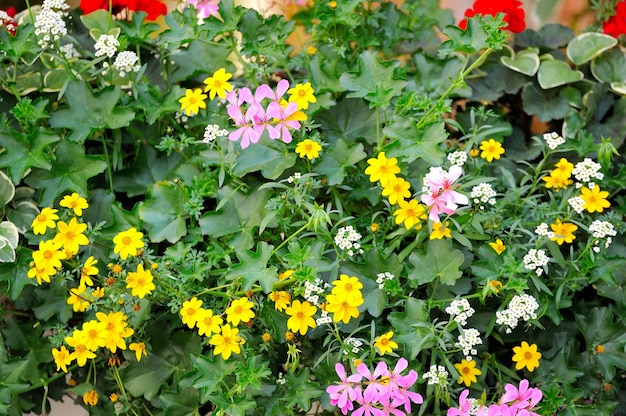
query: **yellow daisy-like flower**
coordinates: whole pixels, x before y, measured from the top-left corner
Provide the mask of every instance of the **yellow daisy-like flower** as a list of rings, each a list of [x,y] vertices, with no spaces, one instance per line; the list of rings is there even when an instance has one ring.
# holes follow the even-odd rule
[[[399,201],[399,209],[393,212],[396,224],[400,224],[404,223],[405,229],[414,229],[418,230],[422,228],[422,224],[421,221],[427,218],[426,208],[415,199],[412,199],[408,201]]]
[[[220,333],[213,335],[208,344],[214,345],[214,355],[218,355],[221,354],[223,359],[228,359],[232,353],[239,354],[241,351],[240,346],[245,342],[238,334],[239,330],[236,328],[231,328],[229,324],[225,324],[221,329]]]
[[[79,330],[75,330],[71,336],[65,337],[65,342],[75,350],[70,354],[70,357],[73,361],[75,359],[80,367],[83,367],[86,363],[88,359],[96,358],[96,354],[88,349],[85,344],[87,340],[84,333]]]
[[[400,177],[392,177],[384,186],[382,192],[382,196],[388,197],[389,203],[393,205],[397,204],[401,201],[403,201],[411,196],[410,187],[410,183],[404,179]]]
[[[108,331],[106,329],[106,324],[97,320],[89,320],[91,321],[84,322],[81,329],[81,332],[84,336],[84,341],[85,347],[91,351],[96,351],[100,347],[105,347],[105,341],[108,335]]]
[[[46,270],[49,275],[56,273],[55,269],[59,269],[62,267],[61,260],[65,259],[65,254],[61,249],[61,243],[51,240],[39,242],[39,250],[33,252],[32,255],[35,265],[38,269],[42,268]]]
[[[109,397],[112,403],[116,403],[119,399],[119,396],[115,393],[111,393]]]
[[[317,142],[309,139],[305,139],[297,144],[295,151],[298,153],[300,158],[307,158],[311,160],[319,157],[319,153],[322,149],[322,146]]]
[[[220,327],[223,323],[223,319],[218,315],[213,315],[213,311],[210,309],[201,309],[198,313],[198,318],[196,322],[198,329],[199,335],[203,335],[208,336],[212,333],[220,333]]]
[[[464,359],[459,363],[453,365],[459,372],[459,377],[458,381],[460,384],[463,383],[468,387],[473,383],[477,383],[477,376],[481,375],[481,370],[477,369],[475,360],[469,361]]]
[[[493,292],[497,294],[503,286],[503,285],[500,281],[496,280],[490,280],[489,282],[489,286]]]
[[[309,45],[306,49],[307,54],[309,55],[313,55],[317,52],[317,48],[315,46],[311,45]]]
[[[392,336],[393,338],[394,332],[390,331],[376,338],[374,343],[374,347],[378,349],[380,355],[384,355],[385,353],[389,353],[393,352],[393,350],[398,348],[398,344],[394,341],[392,341]]]
[[[82,233],[87,229],[87,224],[78,222],[76,218],[72,218],[68,224],[60,220],[57,224],[57,228],[58,230],[56,236],[54,237],[54,241],[61,243],[64,249],[74,254],[78,253],[80,246],[89,245],[89,239]]]
[[[125,231],[119,233],[113,238],[114,248],[114,253],[119,253],[121,259],[124,260],[129,256],[136,256],[139,250],[144,247],[144,243],[142,240],[143,234],[133,227]]]
[[[361,290],[363,287],[363,285],[355,275],[351,277],[345,274],[341,274],[338,280],[333,281],[332,284],[334,287],[332,289],[332,294],[337,295],[341,299],[349,299],[362,300],[362,294]]]
[[[565,158],[561,158],[558,163],[555,164],[555,169],[551,173],[552,176],[559,176],[565,179],[569,179],[574,169],[574,165]]]
[[[289,304],[291,300],[291,296],[288,292],[284,291],[279,291],[277,292],[271,292],[268,296],[270,300],[274,302],[275,309],[279,311],[283,311]]]
[[[32,228],[35,235],[41,234],[45,234],[47,228],[55,228],[56,226],[55,221],[59,219],[58,215],[55,214],[59,211],[56,209],[46,207],[42,209],[40,213],[36,216],[31,225]]]
[[[68,372],[67,365],[71,364],[72,360],[69,352],[63,344],[60,349],[53,348],[52,353],[56,366],[56,371],[62,370],[66,373]]]
[[[449,225],[449,221],[447,221],[444,229],[442,222],[433,223],[433,229],[430,235],[430,240],[447,238],[451,238],[451,231]]]
[[[504,251],[506,250],[506,247],[503,242],[499,239],[498,239],[494,242],[490,242],[489,244],[492,249],[499,255]]]
[[[67,304],[72,305],[74,312],[83,312],[89,307],[90,303],[84,299],[83,295],[85,291],[85,286],[80,285],[78,288],[71,289],[69,298],[67,300]]]
[[[278,278],[281,280],[287,279],[294,275],[295,271],[291,269],[289,269],[279,274]]]
[[[57,273],[55,268],[37,267],[39,266],[35,265],[30,269],[28,270],[27,275],[28,278],[36,278],[39,285],[41,285],[43,281],[50,283],[50,277]]]
[[[89,256],[86,260],[82,268],[81,267],[80,285],[93,286],[93,281],[91,276],[96,276],[99,272],[98,268],[94,265],[98,262],[93,256]]]
[[[82,216],[82,210],[88,208],[89,206],[86,199],[80,196],[75,192],[70,195],[65,195],[59,203],[60,206],[68,208],[73,210],[76,216]]]
[[[325,310],[333,314],[333,321],[337,322],[341,321],[347,324],[351,318],[356,318],[360,315],[357,307],[364,303],[363,298],[345,298],[335,294],[329,294],[326,298],[327,302]]]
[[[551,188],[557,190],[562,189],[566,189],[569,185],[573,184],[573,180],[568,177],[565,177],[555,171],[551,171],[550,175],[545,176],[540,179],[546,182],[545,186],[549,189]]]
[[[606,199],[609,194],[607,191],[602,191],[598,185],[596,185],[590,189],[583,186],[581,189],[581,197],[585,203],[583,208],[587,210],[590,213],[597,212],[601,213],[605,208],[610,208],[610,202]]]
[[[206,104],[204,100],[207,98],[207,95],[202,93],[202,90],[198,88],[194,89],[186,89],[185,96],[178,100],[181,104],[181,111],[184,111],[188,116],[192,116],[198,114],[200,108],[206,108]]]
[[[226,321],[236,326],[241,322],[245,323],[249,321],[255,317],[255,313],[252,311],[253,303],[249,301],[246,297],[242,297],[233,301],[230,306],[225,310],[226,316]]]
[[[147,352],[145,343],[141,342],[137,343],[131,343],[129,346],[129,350],[134,351],[137,360],[139,363],[142,357],[142,356],[146,356]]]
[[[152,292],[155,288],[153,281],[153,277],[150,270],[144,270],[143,265],[139,264],[137,268],[136,272],[129,272],[126,279],[127,288],[132,290],[131,294],[140,298],[144,298],[144,297]]]
[[[552,241],[556,241],[560,246],[565,242],[571,244],[576,237],[573,233],[578,229],[577,225],[570,223],[562,223],[558,218],[555,223],[550,226],[554,233],[554,237],[549,239]]]
[[[492,162],[494,159],[499,160],[501,155],[505,153],[505,151],[501,144],[493,139],[489,139],[489,141],[482,141],[480,145],[480,149],[482,150],[481,155],[480,153],[481,158],[485,159],[489,162]]]
[[[117,312],[110,312],[106,314],[102,312],[96,312],[96,317],[99,322],[103,322],[105,325],[104,327],[108,334],[105,340],[105,347],[109,349],[112,353],[116,353],[118,347],[124,351],[126,348],[126,344],[124,339],[129,337],[134,334],[134,329],[127,327],[127,323],[128,317],[121,311]]]
[[[400,167],[396,164],[398,163],[397,158],[387,158],[384,152],[380,152],[376,158],[370,158],[367,162],[370,166],[366,167],[365,174],[370,176],[370,181],[373,182],[379,181],[384,188],[390,180],[395,177],[396,174],[400,173]]]
[[[209,92],[209,97],[212,101],[216,95],[223,99],[226,97],[226,93],[233,89],[232,85],[227,81],[231,79],[232,74],[226,72],[225,68],[220,68],[210,77],[207,77],[204,81],[205,86],[204,92]]]
[[[197,299],[196,297],[192,297],[190,300],[183,302],[180,312],[182,318],[182,322],[187,325],[192,330],[196,325],[200,316],[202,308],[202,300]]]
[[[86,405],[91,406],[96,406],[98,402],[98,395],[96,391],[94,390],[90,390],[83,395],[83,400]]]
[[[304,84],[298,83],[295,87],[291,88],[286,92],[290,94],[289,102],[296,102],[300,110],[307,110],[309,103],[315,103],[316,99],[314,95],[314,91],[311,86],[310,82]]]
[[[514,353],[515,353],[512,359],[516,364],[515,369],[519,370],[525,367],[528,371],[533,372],[535,368],[539,367],[539,360],[543,354],[537,351],[537,345],[533,344],[529,345],[526,341],[522,341],[521,346],[517,346],[513,348]]]
[[[294,332],[300,332],[301,335],[305,335],[309,327],[315,329],[316,323],[313,317],[317,311],[317,307],[307,301],[301,302],[298,300],[294,300],[290,306],[285,309],[285,313],[290,317],[287,322],[288,329]]]

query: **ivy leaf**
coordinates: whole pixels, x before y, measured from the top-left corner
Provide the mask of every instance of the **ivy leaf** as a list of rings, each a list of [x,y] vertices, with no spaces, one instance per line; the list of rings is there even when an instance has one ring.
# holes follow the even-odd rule
[[[453,249],[448,240],[430,240],[427,244],[427,249],[426,254],[412,253],[409,257],[409,262],[415,267],[409,274],[408,278],[412,283],[414,287],[431,282],[439,278],[441,283],[448,285],[454,285],[457,279],[461,277],[462,273],[460,267],[464,261],[464,255],[459,249]]]
[[[139,216],[145,222],[149,237],[152,242],[161,242],[166,240],[172,244],[176,242],[187,233],[186,221],[187,215],[184,208],[185,195],[179,186],[173,183],[164,181],[155,184],[152,189],[150,197],[139,209]]]
[[[58,136],[39,128],[30,134],[24,134],[12,130],[10,135],[0,131],[0,145],[5,148],[4,152],[0,155],[0,167],[6,167],[13,183],[19,183],[28,169],[33,168],[37,168],[47,170],[51,168],[51,158],[45,150],[51,144],[61,140]]]
[[[568,98],[560,94],[558,89],[540,91],[534,84],[528,84],[523,88],[522,97],[525,111],[531,115],[536,115],[539,120],[546,122],[552,120],[561,119],[566,115],[570,108]]]
[[[376,51],[366,50],[359,57],[357,71],[342,74],[340,78],[340,83],[343,88],[349,91],[353,91],[346,96],[349,98],[357,97],[366,99],[370,104],[370,108],[377,107],[385,107],[389,105],[392,98],[401,94],[403,88],[407,85],[407,81],[399,79],[394,70],[400,66],[399,61],[387,62],[382,62],[378,59]]]
[[[161,388],[163,383],[173,374],[176,368],[173,364],[162,358],[154,352],[146,356],[139,362],[127,367],[121,374],[125,388],[135,397],[144,396],[147,400],[151,400],[158,393]]]
[[[314,166],[314,171],[326,177],[329,185],[337,185],[342,184],[346,176],[346,172],[349,167],[353,167],[358,162],[366,158],[367,154],[365,153],[363,144],[357,143],[351,146],[346,139],[337,139],[332,147],[328,147],[322,156],[320,163]]]
[[[288,150],[285,144],[280,141],[263,141],[256,144],[253,148],[243,149],[237,158],[237,162],[233,170],[233,174],[240,178],[246,174],[260,170],[263,176],[268,179],[273,180],[277,179],[285,170],[291,167],[295,164],[297,157],[295,152]]]
[[[311,402],[318,399],[323,391],[317,387],[320,386],[311,380],[309,368],[304,368],[299,375],[292,373],[287,373],[286,378],[290,387],[284,397],[289,408],[293,408],[297,405],[305,411],[308,411],[311,407]]]
[[[67,322],[72,315],[72,307],[67,304],[68,293],[65,285],[57,283],[51,283],[44,286],[40,286],[35,289],[35,294],[39,301],[33,310],[37,318],[42,321],[48,321],[56,314],[61,322]]]
[[[30,263],[32,260],[32,251],[19,245],[16,251],[17,257],[16,261],[9,263],[4,263],[0,264],[0,290],[8,295],[9,299],[14,301],[19,298],[25,286],[31,285],[36,286],[36,280],[27,277],[27,273],[30,268]],[[5,286],[2,282],[6,282],[6,290],[4,286]]]
[[[412,121],[401,116],[397,116],[393,118],[391,123],[383,129],[383,134],[398,141],[386,147],[388,157],[399,157],[403,158],[403,162],[408,164],[419,158],[423,159],[431,165],[440,165],[446,153],[439,147],[448,137],[445,127],[443,122],[438,122],[427,125],[422,131],[418,130],[417,125]]]
[[[209,400],[210,396],[218,389],[222,380],[227,376],[233,373],[238,365],[232,361],[226,361],[214,355],[206,356],[202,355],[192,356],[194,371],[190,374],[193,378],[192,383],[193,388],[198,390],[200,395],[200,402],[205,403]]]
[[[376,144],[376,136],[375,132],[377,127],[376,120],[376,112],[370,109],[362,100],[352,99],[346,99],[337,103],[337,105],[326,111],[320,113],[316,115],[315,120],[321,124],[328,138],[333,139],[345,138],[351,141],[354,141],[359,138],[364,138],[369,144]]]
[[[41,190],[40,203],[43,206],[51,206],[59,195],[67,191],[71,191],[76,192],[82,195],[88,195],[87,180],[92,177],[102,172],[106,169],[107,164],[97,156],[85,155],[85,149],[81,144],[71,143],[67,141],[62,141],[58,146],[55,152],[57,159],[52,162],[52,167],[49,171],[37,170],[27,176],[26,183],[33,188]]]
[[[269,293],[272,289],[273,284],[278,280],[278,274],[276,266],[267,267],[267,264],[272,255],[273,246],[269,245],[264,242],[257,243],[257,251],[245,250],[237,253],[240,263],[231,266],[225,278],[229,280],[233,280],[241,277],[242,281],[242,289],[245,291],[249,290],[258,281],[265,293]]]
[[[169,391],[160,393],[158,399],[163,406],[164,412],[163,414],[169,416],[195,416],[199,414],[198,391],[192,388],[189,388],[178,391]]]
[[[54,128],[66,128],[73,130],[68,139],[73,142],[82,143],[88,138],[91,132],[106,128],[117,129],[128,126],[135,116],[134,112],[128,108],[120,107],[118,103],[123,91],[117,87],[107,87],[95,97],[90,87],[85,81],[77,81],[68,84],[65,95],[69,107],[60,109],[51,114],[50,126]]]

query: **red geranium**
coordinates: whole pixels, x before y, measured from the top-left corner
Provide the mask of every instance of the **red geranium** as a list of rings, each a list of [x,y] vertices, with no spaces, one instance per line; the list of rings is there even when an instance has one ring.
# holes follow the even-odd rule
[[[504,13],[504,21],[509,25],[505,28],[512,32],[519,33],[523,31],[526,27],[524,19],[525,17],[525,13],[520,0],[476,0],[472,8],[466,10],[464,15],[467,17],[472,17],[476,15],[489,15],[494,16],[500,13]],[[459,26],[463,29],[465,29],[467,24],[467,19],[465,19],[460,22]]]
[[[621,34],[626,33],[626,1],[622,1],[616,5],[616,14],[607,20],[603,25],[603,32],[607,34],[617,38]]]
[[[113,0],[113,13],[116,14],[121,12],[125,9],[132,11],[143,11],[147,13],[147,20],[155,20],[159,16],[167,13],[167,6],[158,0]],[[81,0],[80,8],[85,15],[100,9],[108,10],[109,6],[109,0]]]

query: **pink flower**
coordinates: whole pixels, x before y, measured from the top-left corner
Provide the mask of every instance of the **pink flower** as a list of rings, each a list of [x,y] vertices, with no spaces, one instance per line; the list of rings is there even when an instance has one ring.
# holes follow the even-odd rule
[[[268,106],[267,111],[267,116],[275,119],[276,123],[274,126],[268,125],[267,128],[271,139],[276,139],[282,136],[282,142],[289,143],[293,140],[289,128],[296,130],[300,128],[300,123],[291,116],[298,112],[298,106],[295,102],[289,103],[285,108],[273,100]]]
[[[501,405],[494,404],[488,407],[488,416],[515,416],[519,413],[517,413],[517,409],[513,408],[511,408],[505,404],[499,404]]]
[[[264,98],[269,98],[273,101],[280,103],[281,99],[286,92],[289,88],[289,81],[283,79],[278,82],[275,92],[269,85],[265,84],[262,85],[257,88],[257,91],[261,90],[264,94]]]
[[[362,363],[357,367],[357,371],[365,380],[366,387],[363,393],[363,397],[366,402],[373,403],[378,402],[378,399],[381,394],[386,394],[387,390],[387,386],[381,383],[381,377],[388,376],[389,372],[386,362],[380,361],[372,374],[366,364]]]
[[[201,19],[207,18],[212,15],[219,18],[219,4],[220,0],[187,0],[187,2],[195,7],[197,11],[197,17]]]
[[[389,415],[398,416],[406,416],[405,413],[397,408],[403,404],[403,401],[399,400],[395,398],[392,401],[389,396],[386,394],[379,397],[379,403],[382,407],[382,410],[386,416],[391,416]]]
[[[394,392],[394,397],[403,401],[405,410],[409,415],[411,412],[411,402],[418,404],[423,403],[423,397],[419,394],[408,390],[416,381],[418,377],[417,371],[410,370],[407,376],[398,377],[397,382],[399,389]]]
[[[260,134],[255,129],[254,117],[257,111],[257,107],[249,107],[244,116],[242,112],[242,108],[234,105],[228,105],[227,110],[228,114],[239,128],[229,134],[229,140],[234,141],[241,139],[240,146],[245,149],[251,143],[257,143],[260,138]]]
[[[352,413],[352,416],[386,416],[384,412],[376,407],[374,403],[368,400],[363,397],[360,390],[358,390],[357,395],[356,402],[362,405]]]
[[[347,411],[353,409],[353,402],[357,397],[357,391],[354,387],[354,384],[360,382],[362,378],[360,374],[356,374],[346,377],[345,367],[340,363],[338,363],[334,366],[341,382],[336,386],[329,386],[326,390],[330,397],[332,405],[336,405],[341,409],[343,414],[347,414]]]
[[[456,186],[454,183],[462,174],[462,169],[457,165],[453,165],[448,172],[440,168],[431,168],[430,172],[425,176],[425,181],[429,189],[428,192],[422,195],[421,201],[429,207],[429,218],[434,222],[440,222],[439,214],[444,213],[450,215],[454,213],[460,204],[467,205],[469,201],[467,197],[454,190]]]
[[[500,401],[502,403],[514,403],[518,409],[532,409],[542,398],[542,394],[541,390],[534,388],[529,388],[529,381],[525,379],[520,380],[519,389],[511,384],[505,384],[505,392]]]
[[[467,398],[469,394],[469,390],[465,389],[461,394],[459,398],[459,408],[449,408],[447,412],[447,416],[469,416],[472,414],[470,413],[471,407],[471,402]]]

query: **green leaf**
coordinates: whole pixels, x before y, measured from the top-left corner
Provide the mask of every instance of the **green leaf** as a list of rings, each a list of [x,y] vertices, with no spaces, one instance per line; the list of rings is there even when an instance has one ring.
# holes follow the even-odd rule
[[[353,91],[346,96],[349,98],[363,98],[370,103],[370,108],[377,107],[385,107],[389,105],[392,98],[401,94],[407,82],[398,78],[393,70],[400,67],[399,61],[387,62],[382,62],[378,59],[377,52],[373,50],[365,50],[358,58],[358,70],[342,74],[340,78],[340,83],[343,88],[349,91]]]
[[[575,82],[582,80],[584,78],[584,74],[580,71],[571,69],[569,65],[564,61],[547,59],[541,62],[537,76],[538,84],[544,89],[548,89]]]
[[[30,263],[32,260],[32,250],[20,246],[17,250],[17,260],[12,262],[0,264],[0,282],[7,282],[8,291],[6,292],[10,300],[16,301],[20,296],[25,286],[31,285],[36,287],[37,283],[36,280],[27,277],[27,273],[30,268]]]
[[[242,289],[246,291],[252,288],[257,281],[265,293],[269,293],[272,289],[273,284],[278,280],[278,269],[274,266],[266,266],[272,256],[273,247],[264,242],[258,242],[256,252],[250,250],[246,250],[236,253],[240,262],[231,266],[225,277],[228,280],[242,279]]]
[[[32,173],[26,178],[26,182],[29,186],[41,190],[40,203],[44,206],[52,206],[56,197],[67,191],[77,192],[82,195],[88,195],[87,180],[92,177],[102,172],[106,169],[106,163],[97,156],[85,155],[84,147],[80,144],[71,143],[67,141],[62,141],[58,146],[55,153],[57,157],[52,163],[52,168],[48,171],[37,170]]]
[[[130,394],[136,397],[143,396],[148,400],[150,400],[157,395],[161,388],[163,383],[173,374],[176,368],[173,364],[157,355],[153,352],[144,357],[139,362],[127,367],[121,374],[124,386]]]
[[[81,15],[80,19],[83,24],[88,31],[97,30],[102,34],[108,33],[109,26],[110,22],[109,18],[109,14],[107,10],[102,9],[100,10],[96,10],[88,14]],[[97,41],[97,38],[93,39]]]
[[[376,112],[370,109],[362,100],[352,99],[345,99],[338,102],[337,105],[327,110],[316,115],[315,120],[320,123],[325,133],[329,139],[338,139],[343,138],[351,141],[355,141],[359,138],[364,138],[369,144],[376,144],[376,131],[377,127],[376,118]]]
[[[605,51],[614,47],[618,42],[618,40],[612,36],[595,32],[587,32],[579,35],[572,40],[571,40],[566,49],[567,56],[577,67],[589,61],[603,53]]]
[[[13,183],[20,183],[26,172],[32,168],[37,168],[46,170],[50,170],[52,157],[48,153],[46,149],[49,145],[60,140],[58,136],[39,128],[30,134],[26,134],[12,131],[10,136],[4,132],[0,132],[0,145],[6,149],[0,155],[0,167],[6,167]]]
[[[469,18],[467,21],[467,25],[465,31],[456,25],[447,25],[442,32],[450,38],[441,44],[440,48],[440,52],[446,54],[450,54],[454,52],[462,52],[470,54],[474,53],[484,48],[488,37],[486,32],[481,26],[479,18]]]
[[[534,76],[538,71],[540,64],[540,60],[538,55],[536,49],[529,49],[523,50],[516,53],[512,52],[512,57],[502,56],[500,59],[503,65],[510,69],[528,76]]]
[[[4,207],[9,202],[12,200],[15,194],[15,187],[13,183],[9,178],[4,172],[0,171],[0,207]]]
[[[172,244],[176,242],[187,233],[186,218],[189,216],[185,213],[184,204],[186,197],[180,186],[174,183],[164,181],[155,184],[150,193],[150,197],[142,205],[139,210],[140,219],[145,222],[149,237],[152,242],[161,242],[166,240]]]
[[[462,275],[460,268],[464,261],[464,255],[460,250],[452,249],[452,245],[450,241],[446,240],[430,240],[427,244],[427,249],[425,254],[421,254],[414,252],[409,256],[409,262],[413,267],[408,276],[414,287],[435,281],[438,278],[440,282],[446,285],[453,285]]]
[[[568,98],[558,93],[558,90],[544,91],[539,89],[532,84],[529,84],[523,89],[522,96],[525,111],[531,115],[536,115],[538,119],[544,122],[561,119],[566,115],[570,108]]]
[[[50,120],[50,126],[54,128],[67,128],[73,131],[69,137],[70,141],[82,143],[89,137],[92,132],[106,128],[115,129],[129,126],[135,115],[133,111],[118,104],[122,93],[121,89],[117,87],[109,87],[102,89],[98,96],[94,95],[89,85],[84,81],[76,81],[68,84],[65,95],[68,106],[52,113]]]
[[[240,177],[252,172],[260,171],[265,178],[272,180],[276,179],[287,169],[293,166],[297,158],[295,152],[289,150],[282,141],[267,141],[262,138],[262,141],[247,149],[242,149],[240,154],[238,155],[236,164],[232,171],[235,176]]]
[[[386,136],[398,140],[385,147],[388,157],[398,157],[402,158],[404,163],[410,163],[419,158],[423,159],[428,163],[432,165],[440,165],[445,157],[445,153],[440,146],[448,137],[445,127],[444,122],[438,122],[427,125],[423,130],[419,131],[415,122],[402,116],[395,116],[392,120],[390,124],[383,129],[383,132]]]
[[[164,411],[161,415],[165,416],[197,416],[199,412],[199,407],[198,390],[190,388],[172,391],[161,392],[158,397],[159,401],[162,404]]]
[[[329,185],[338,185],[343,183],[349,168],[353,167],[360,161],[366,158],[367,154],[364,151],[364,146],[360,143],[356,143],[351,146],[346,139],[337,139],[332,147],[327,147],[322,155],[320,163],[314,165],[314,171],[326,177]]]
[[[626,66],[626,57],[620,48],[614,48],[610,50],[594,59],[591,63],[591,71],[593,75],[598,81],[610,83],[615,82],[621,82],[626,80],[626,74],[623,73],[623,70]]]
[[[228,55],[232,52],[229,48],[222,44],[217,44],[207,41],[203,42],[199,41],[195,41],[190,43],[189,47],[175,50],[170,54],[170,59],[174,61],[176,68],[171,77],[171,82],[178,82],[186,80],[195,75],[201,75],[207,77],[220,68],[225,66],[227,70],[230,70],[231,66],[223,64],[227,61]],[[193,8],[186,8],[192,11]]]
[[[237,366],[236,362],[232,361],[225,361],[219,356],[212,354],[208,356],[202,355],[193,356],[192,360],[194,371],[191,376],[193,377],[192,386],[200,392],[200,402],[205,403],[209,400],[210,396],[220,388],[220,384],[223,379],[234,372]]]
[[[311,402],[314,400],[318,400],[323,391],[318,388],[319,384],[311,380],[309,368],[304,368],[298,374],[291,372],[286,375],[287,382],[290,387],[285,394],[284,398],[288,407],[293,408],[297,405],[306,412],[311,408]]]
[[[67,302],[68,294],[65,285],[54,282],[44,286],[40,286],[35,289],[35,295],[39,301],[33,310],[37,318],[43,321],[48,321],[56,314],[61,322],[66,323],[72,315],[72,307]]]

